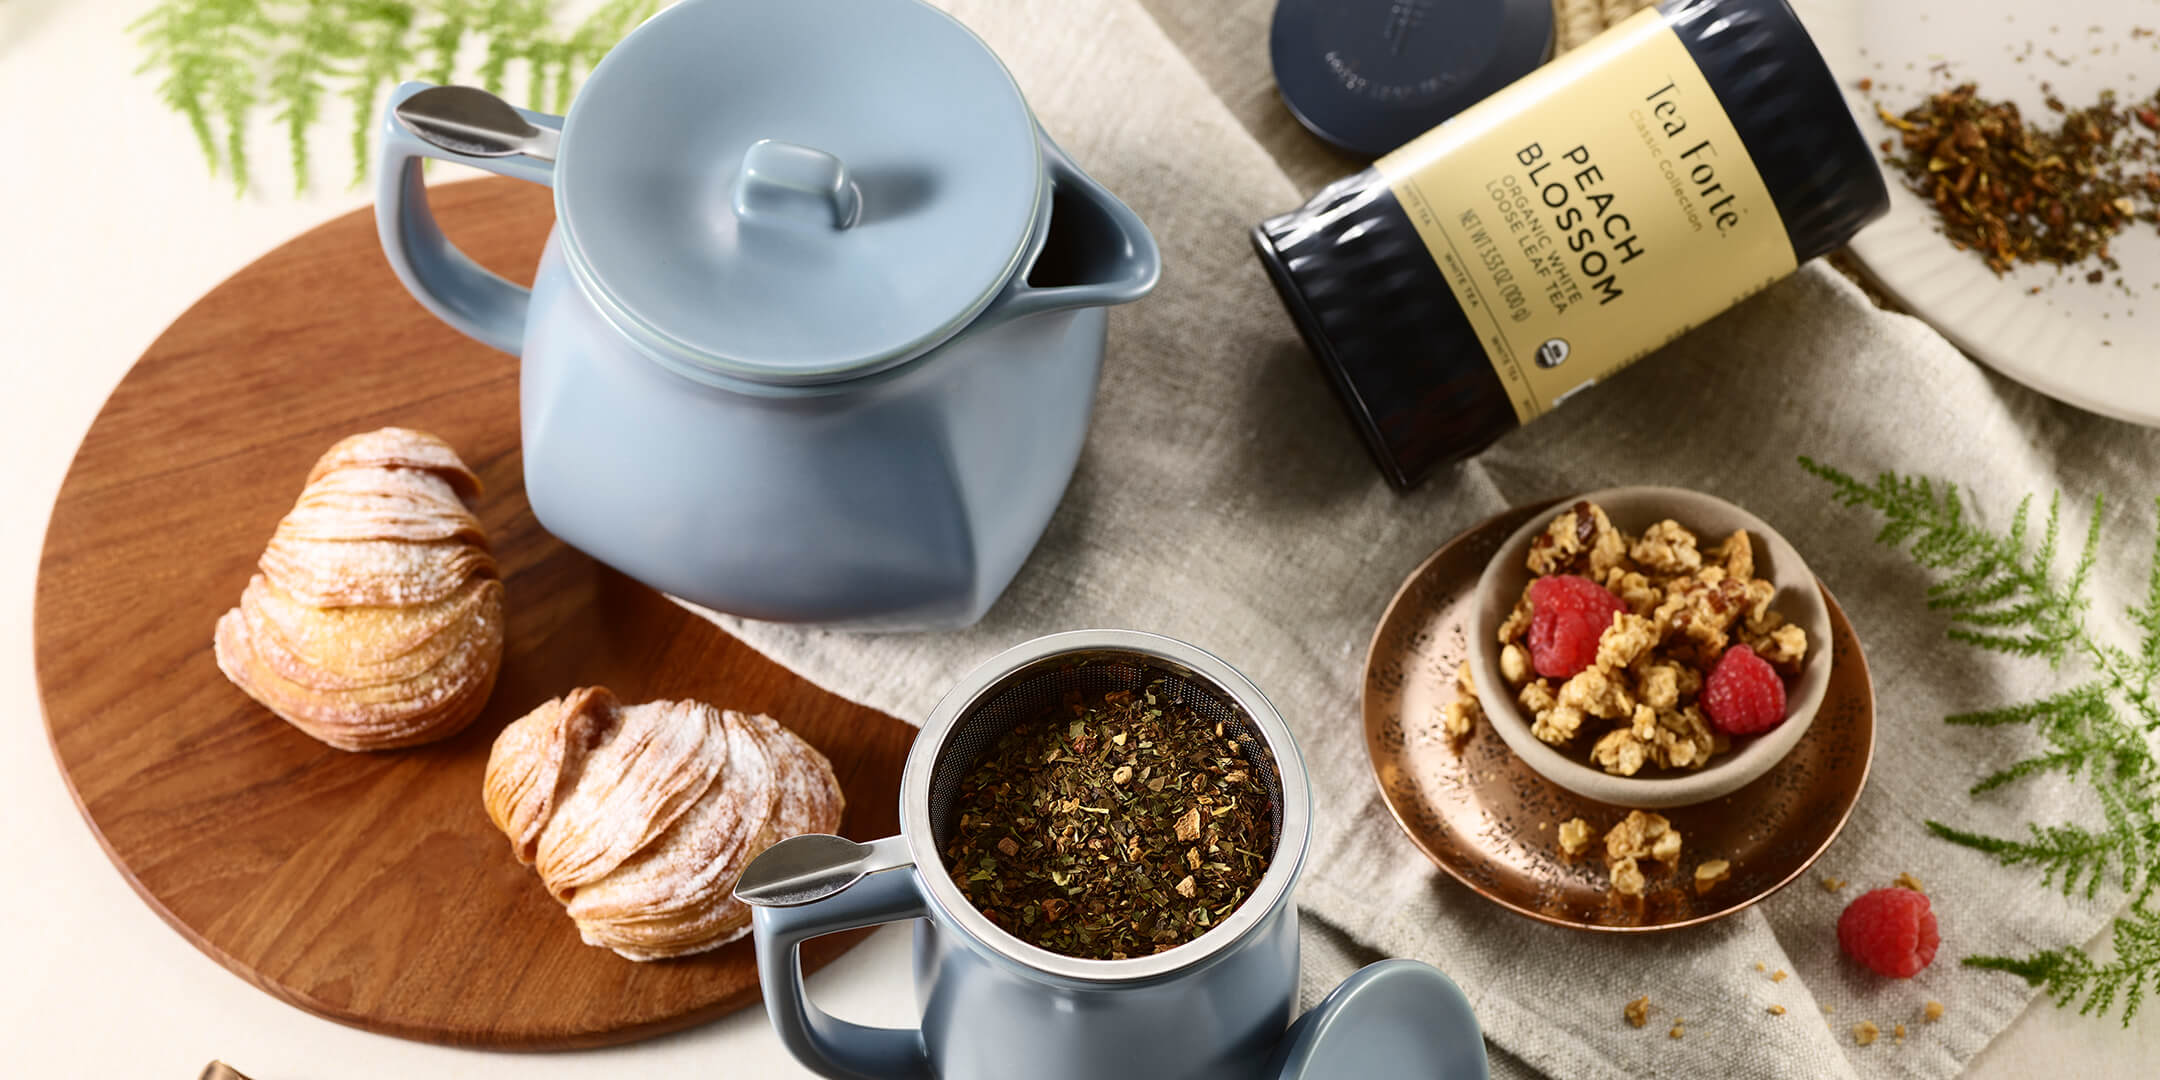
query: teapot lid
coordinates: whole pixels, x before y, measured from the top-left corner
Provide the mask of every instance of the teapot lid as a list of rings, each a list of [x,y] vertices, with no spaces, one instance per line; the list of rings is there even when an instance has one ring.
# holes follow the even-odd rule
[[[1010,74],[986,45],[952,17],[918,0],[690,0],[658,13],[609,53],[594,70],[565,121],[554,181],[563,252],[592,298],[617,323],[675,366],[785,385],[824,382],[882,370],[929,350],[971,322],[1003,290],[1037,238],[1047,189],[1035,121]]]

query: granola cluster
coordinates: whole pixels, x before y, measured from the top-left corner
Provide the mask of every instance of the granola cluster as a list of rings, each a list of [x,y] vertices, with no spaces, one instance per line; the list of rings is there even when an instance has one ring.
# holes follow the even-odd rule
[[[1670,869],[1678,864],[1682,849],[1682,835],[1664,816],[1635,809],[1603,834],[1603,852],[1613,894],[1640,898],[1646,890],[1646,877],[1641,866],[1644,861],[1655,861]],[[1561,823],[1557,837],[1563,853],[1572,858],[1585,854],[1593,844],[1593,829],[1585,819],[1578,817]],[[1698,891],[1708,891],[1702,880],[1709,876],[1711,886],[1724,879],[1730,866],[1722,859],[1702,864],[1712,872],[1706,876],[1699,867],[1696,875]]]
[[[1753,544],[1745,531],[1736,531],[1705,551],[1697,535],[1671,519],[1658,522],[1634,538],[1615,527],[1601,507],[1581,500],[1559,514],[1532,544],[1526,563],[1535,578],[1575,574],[1604,587],[1624,605],[1598,638],[1594,663],[1561,682],[1537,675],[1527,641],[1534,615],[1529,587],[1499,627],[1500,667],[1540,740],[1565,749],[1590,734],[1589,758],[1609,773],[1631,777],[1648,765],[1669,769],[1699,769],[1729,748],[1729,738],[1714,727],[1697,701],[1707,674],[1730,645],[1746,644],[1784,676],[1797,674],[1809,646],[1805,632],[1769,607],[1777,587],[1755,575]]]

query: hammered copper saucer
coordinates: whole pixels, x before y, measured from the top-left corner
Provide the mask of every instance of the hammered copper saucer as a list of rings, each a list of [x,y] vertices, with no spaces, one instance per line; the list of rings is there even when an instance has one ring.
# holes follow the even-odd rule
[[[1410,839],[1441,869],[1482,896],[1525,916],[1552,924],[1597,931],[1653,932],[1700,924],[1740,911],[1794,880],[1824,852],[1841,829],[1865,786],[1874,744],[1874,697],[1866,661],[1843,611],[1825,588],[1832,624],[1832,672],[1829,688],[1808,734],[1772,770],[1742,789],[1709,802],[1662,811],[1686,839],[1678,868],[1649,864],[1649,889],[1639,902],[1610,897],[1603,862],[1594,852],[1574,861],[1562,856],[1555,835],[1559,823],[1581,815],[1601,834],[1627,809],[1578,797],[1529,770],[1482,719],[1459,746],[1440,729],[1439,712],[1456,694],[1453,673],[1465,655],[1465,625],[1478,575],[1508,534],[1550,506],[1534,505],[1508,510],[1453,539],[1413,571],[1382,616],[1368,651],[1362,700],[1368,751],[1385,802]],[[1692,867],[1712,857],[1731,861],[1731,877],[1701,896],[1692,889]]]

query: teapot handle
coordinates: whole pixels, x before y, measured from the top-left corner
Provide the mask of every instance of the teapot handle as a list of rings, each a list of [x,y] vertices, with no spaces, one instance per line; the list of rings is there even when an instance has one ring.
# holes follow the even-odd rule
[[[1081,169],[1043,131],[1037,133],[1053,192],[1085,204],[1101,220],[1089,223],[1106,231],[1092,260],[1091,281],[1045,287],[1032,286],[1027,280],[1033,266],[1020,271],[979,319],[980,326],[1033,314],[1064,309],[1125,304],[1141,299],[1155,288],[1161,273],[1161,255],[1153,235],[1137,214]],[[1061,227],[1054,215],[1049,228],[1056,231]]]
[[[832,933],[926,916],[930,913],[915,868],[908,866],[873,872],[842,891],[811,903],[788,907],[757,906],[753,910],[753,927],[760,979],[770,1020],[785,1047],[805,1066],[832,1080],[933,1080],[920,1030],[871,1027],[838,1020],[808,1001],[798,951],[802,941]]]
[[[393,91],[385,109],[377,180],[376,213],[380,243],[397,277],[423,306],[454,328],[483,343],[514,355],[520,354],[531,291],[480,266],[446,239],[429,209],[422,169],[422,158],[441,159],[552,187],[553,163],[528,156],[487,157],[458,153],[430,144],[409,130],[396,114],[396,105],[433,86],[420,82],[406,82]],[[519,109],[518,113],[531,124],[560,132],[562,117]]]

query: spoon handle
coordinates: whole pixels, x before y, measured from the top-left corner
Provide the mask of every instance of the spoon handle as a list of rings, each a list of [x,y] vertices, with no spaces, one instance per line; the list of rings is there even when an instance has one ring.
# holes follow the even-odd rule
[[[860,871],[864,876],[881,871],[914,865],[914,856],[904,835],[892,835],[867,844],[869,853],[860,865]]]
[[[521,154],[541,161],[554,162],[559,144],[558,131],[530,123],[503,99],[482,89],[465,86],[440,86],[425,89],[395,104],[395,115],[412,133],[434,147],[456,154],[477,157],[505,157]]]

